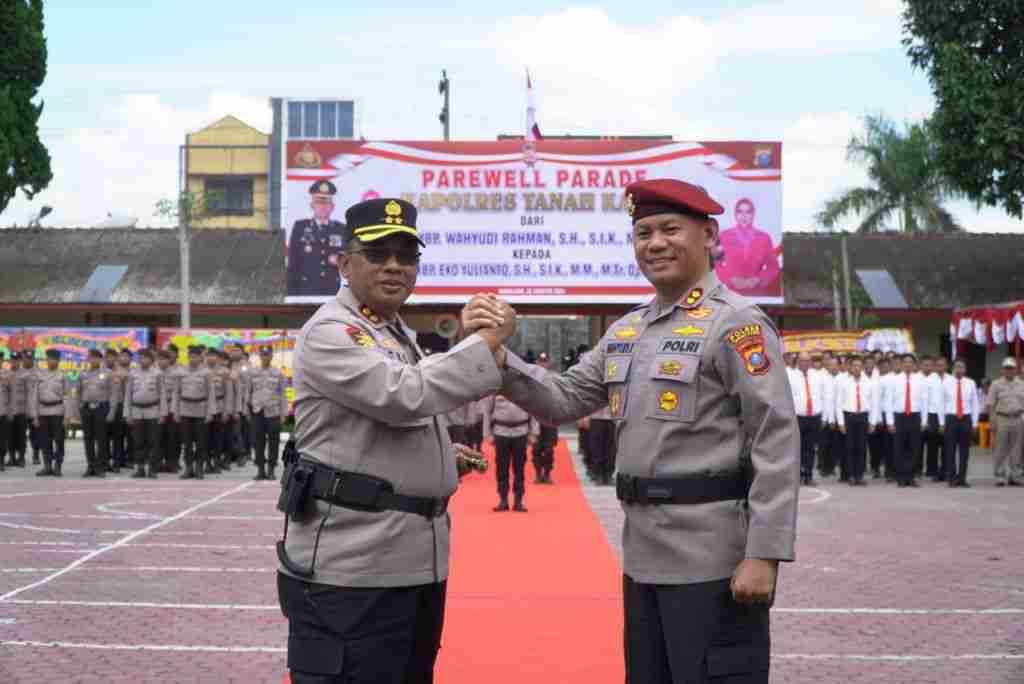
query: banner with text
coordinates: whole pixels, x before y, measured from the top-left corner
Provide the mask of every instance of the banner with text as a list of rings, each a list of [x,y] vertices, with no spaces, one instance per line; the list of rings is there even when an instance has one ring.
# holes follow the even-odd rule
[[[31,351],[38,364],[44,362],[46,351],[51,348],[56,348],[62,353],[60,367],[72,374],[73,379],[77,378],[77,372],[84,364],[89,350],[94,349],[105,350],[109,348],[126,349],[135,352],[148,345],[149,334],[147,328],[96,328],[12,327],[0,326],[0,351],[4,352],[5,358],[11,352]]]
[[[913,353],[915,348],[912,332],[909,328],[887,328],[864,330],[847,330],[783,331],[784,352],[805,352],[816,354],[828,351],[834,353],[858,353],[880,351],[884,352]]]
[[[782,197],[781,142],[566,141],[562,140],[473,142],[384,142],[324,141],[288,141],[283,215],[288,259],[288,303],[315,303],[334,295],[339,285],[335,260],[345,208],[365,199],[386,196],[405,198],[418,208],[418,228],[425,243],[413,303],[462,302],[475,293],[488,290],[517,303],[627,303],[647,301],[654,292],[636,265],[633,253],[631,222],[623,205],[625,187],[632,181],[671,177],[703,186],[727,210],[719,219],[721,238],[715,252],[717,273],[730,288],[766,303],[782,303]],[[333,203],[322,200],[334,188]]]

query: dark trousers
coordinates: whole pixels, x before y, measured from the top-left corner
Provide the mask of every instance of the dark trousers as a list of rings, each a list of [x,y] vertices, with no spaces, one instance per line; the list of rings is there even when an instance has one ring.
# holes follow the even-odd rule
[[[525,466],[527,455],[527,434],[516,437],[507,437],[495,436],[497,490],[501,501],[507,501],[509,490],[509,470],[511,465],[513,479],[512,490],[516,501],[521,501],[525,492]]]
[[[124,437],[125,425],[123,419],[123,405],[119,404],[115,410],[114,420],[107,426],[108,451],[113,461],[114,467],[122,467],[126,465],[127,461],[124,449]]]
[[[27,424],[28,428],[28,444],[31,448],[34,460],[38,460],[39,455],[43,448],[43,440],[42,427],[36,427],[33,421],[29,420]]]
[[[433,684],[433,671],[442,635],[447,582],[408,587],[380,588],[349,588],[309,583],[280,574],[277,581],[280,606],[289,624],[287,664],[293,684]]]
[[[465,426],[459,425],[451,424],[447,426],[447,430],[450,440],[454,444],[462,444],[467,445],[467,434]],[[253,419],[254,430],[255,432],[255,419]]]
[[[38,439],[45,463],[62,464],[64,459],[65,439],[64,415],[44,415],[39,417]]]
[[[590,451],[589,436],[589,429],[579,428],[578,431],[578,448],[582,456],[583,462],[588,471],[593,471],[593,465]]]
[[[558,438],[558,428],[551,426],[541,425],[539,435],[532,448],[532,461],[538,477],[550,475],[554,464],[554,451]]]
[[[614,473],[617,455],[616,432],[615,422],[611,420],[591,418],[588,434],[590,460],[594,477],[597,482],[609,483]]]
[[[251,419],[251,425],[255,448],[255,464],[262,470],[267,463],[270,469],[274,469],[278,462],[281,427],[281,418],[277,416],[265,416],[262,411],[253,415]]]
[[[955,481],[966,482],[970,449],[970,444],[973,428],[970,415],[965,415],[959,418],[954,415],[945,415],[944,427],[945,456],[944,461],[946,479],[951,482]]]
[[[160,426],[160,458],[164,467],[168,471],[173,471],[178,470],[182,447],[180,419],[176,421],[169,416]]]
[[[11,440],[10,437],[11,433],[12,421],[7,415],[0,415],[0,470],[4,469],[6,459]],[[11,449],[11,460],[14,461],[14,453]]]
[[[821,416],[798,416],[798,424],[801,441],[801,476],[805,478],[812,478],[815,462],[815,449],[817,445],[822,423]]]
[[[143,470],[147,462],[151,473],[158,469],[160,458],[159,444],[160,432],[160,422],[156,419],[137,419],[132,421],[132,428],[133,442],[135,449],[135,465],[138,470]]]
[[[921,442],[921,415],[917,413],[905,414],[897,412],[894,416],[893,437],[893,456],[897,479],[901,483],[905,484],[913,480],[915,475],[914,462],[916,455],[919,451]]]
[[[769,680],[770,648],[769,607],[764,604],[748,606],[736,603],[732,598],[729,579],[681,585],[658,585],[637,583],[624,574],[623,589],[625,624],[624,646],[625,650],[626,684],[767,684]]]
[[[892,474],[891,452],[892,438],[891,433],[881,429],[878,429],[868,436],[868,443],[870,458],[870,467],[872,471],[879,472],[884,464],[887,474]]]
[[[938,416],[934,414],[929,414],[928,419],[929,430],[924,437],[926,445],[926,462],[925,469],[928,476],[936,477],[945,472],[945,464],[946,458],[944,446],[944,430],[939,425]]]
[[[25,414],[15,414],[12,418],[11,424],[10,449],[12,462],[16,459],[19,464],[24,464],[24,460],[27,447],[27,430],[30,422],[28,418]]]
[[[181,417],[180,422],[181,434],[184,452],[184,457],[186,468],[201,473],[208,459],[208,450],[210,429],[204,418],[190,417]]]
[[[844,421],[846,429],[846,439],[848,474],[849,478],[855,481],[863,480],[865,469],[867,453],[868,419],[868,414],[864,412],[858,413],[844,412]]]
[[[215,414],[212,421],[207,424],[208,428],[208,464],[212,466],[219,463],[224,454],[227,432],[230,426],[225,420],[221,414]]]
[[[250,435],[248,418],[244,415],[240,415],[237,420],[230,423],[229,432],[228,456],[240,461],[248,457],[249,451],[249,439]]]
[[[465,426],[466,440],[466,445],[479,452],[482,447],[483,437],[483,422]]]
[[[107,419],[109,412],[109,402],[97,403],[95,408],[84,402],[81,407],[81,422],[83,430],[83,439],[88,471],[102,473],[106,470],[109,459],[107,432]]]

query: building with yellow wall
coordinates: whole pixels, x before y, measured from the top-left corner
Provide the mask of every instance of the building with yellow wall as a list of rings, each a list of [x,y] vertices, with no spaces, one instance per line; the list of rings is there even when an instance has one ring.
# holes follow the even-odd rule
[[[184,157],[188,191],[203,200],[205,205],[193,222],[193,228],[235,228],[239,229],[268,228],[268,191],[269,145],[270,136],[229,115],[198,131],[187,135]]]

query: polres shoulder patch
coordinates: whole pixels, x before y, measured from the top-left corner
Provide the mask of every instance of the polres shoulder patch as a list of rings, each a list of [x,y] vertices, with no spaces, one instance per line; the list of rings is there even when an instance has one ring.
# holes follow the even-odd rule
[[[744,362],[744,367],[748,374],[756,376],[765,374],[771,369],[771,362],[766,353],[763,330],[759,322],[738,327],[728,332],[725,337],[725,342],[730,346],[740,355]]]

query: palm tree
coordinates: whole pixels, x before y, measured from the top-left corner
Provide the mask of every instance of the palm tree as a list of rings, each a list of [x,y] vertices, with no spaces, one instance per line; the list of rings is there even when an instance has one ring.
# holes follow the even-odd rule
[[[863,217],[857,229],[861,233],[879,232],[886,229],[886,221],[895,213],[901,232],[951,232],[964,230],[942,205],[945,200],[961,196],[960,192],[947,178],[938,164],[934,136],[928,122],[909,125],[902,131],[882,116],[870,116],[865,119],[865,135],[853,135],[847,147],[847,160],[865,163],[873,186],[850,189],[828,201],[816,218],[826,228],[833,229],[840,219],[850,214]]]

